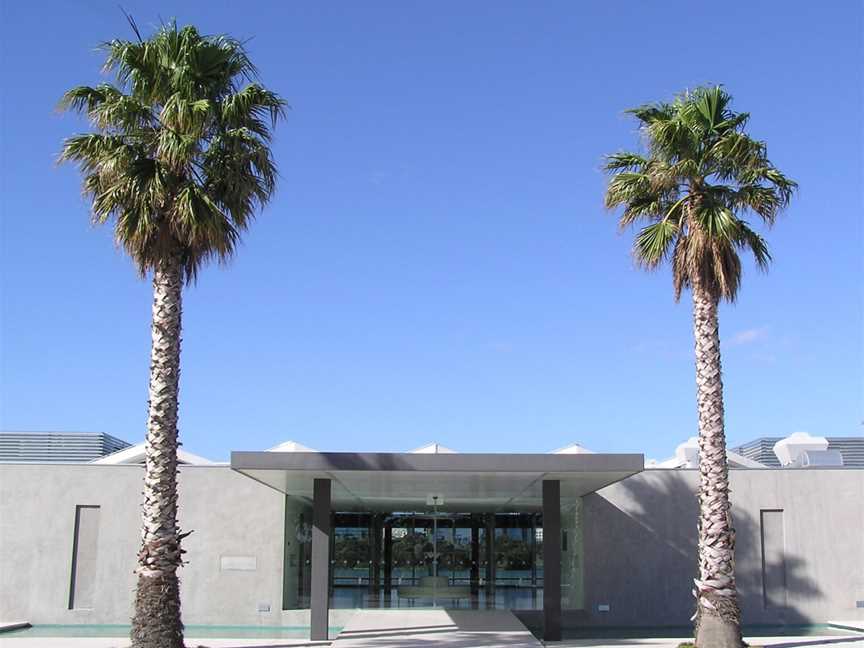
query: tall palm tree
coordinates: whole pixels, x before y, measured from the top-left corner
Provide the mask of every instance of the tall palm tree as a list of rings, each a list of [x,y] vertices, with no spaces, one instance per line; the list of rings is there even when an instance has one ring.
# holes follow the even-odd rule
[[[760,268],[766,269],[771,259],[765,240],[742,218],[749,212],[769,226],[788,204],[797,185],[768,161],[766,143],[752,139],[744,130],[750,115],[731,111],[731,96],[718,86],[682,93],[671,102],[646,105],[627,111],[637,119],[646,144],[646,155],[622,151],[607,158],[606,169],[612,174],[604,200],[609,209],[623,206],[619,224],[622,229],[643,222],[634,242],[634,256],[641,266],[652,270],[667,260],[671,263],[676,301],[686,287],[692,292],[699,436],[699,577],[696,581],[696,643],[699,648],[741,646],[740,615],[734,573],[734,532],[730,505],[718,320],[719,300],[735,301],[741,282],[742,268],[738,252],[749,251]]]
[[[178,389],[180,364],[182,286],[193,281],[207,260],[225,261],[233,254],[241,234],[275,191],[276,170],[269,147],[271,132],[286,105],[280,97],[255,81],[257,72],[240,42],[225,36],[204,36],[191,26],[178,29],[175,23],[164,25],[144,41],[133,24],[138,41],[114,40],[105,44],[105,71],[114,74],[117,82],[72,88],[61,100],[61,107],[86,114],[95,131],[66,139],[60,160],[77,162],[83,174],[83,191],[90,199],[95,224],[112,224],[117,243],[129,254],[142,277],[153,273],[152,337],[144,483],[142,544],[138,555],[137,584],[131,639],[135,648],[182,648],[183,638],[177,570],[182,563],[181,534],[177,522]]]

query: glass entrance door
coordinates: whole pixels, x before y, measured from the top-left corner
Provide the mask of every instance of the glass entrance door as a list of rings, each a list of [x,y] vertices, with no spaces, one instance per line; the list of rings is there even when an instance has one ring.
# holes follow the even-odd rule
[[[542,558],[542,519],[537,513],[466,513],[423,511],[384,513],[334,513],[331,541],[331,603],[332,607],[419,607],[537,609],[542,606],[543,569]]]

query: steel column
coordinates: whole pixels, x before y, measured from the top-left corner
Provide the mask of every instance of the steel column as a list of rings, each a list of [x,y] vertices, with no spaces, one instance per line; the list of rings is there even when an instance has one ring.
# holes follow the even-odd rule
[[[311,592],[311,630],[310,637],[312,641],[328,641],[329,613],[329,589],[331,502],[331,481],[327,479],[313,479],[313,525],[312,529]]]
[[[543,639],[547,641],[561,641],[561,524],[560,501],[560,480],[543,480],[542,485],[543,540],[544,576],[543,621]]]

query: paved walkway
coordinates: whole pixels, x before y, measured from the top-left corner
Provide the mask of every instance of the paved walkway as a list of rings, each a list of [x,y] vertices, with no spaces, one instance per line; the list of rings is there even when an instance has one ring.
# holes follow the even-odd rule
[[[502,610],[443,610],[437,609],[415,610],[402,608],[397,610],[361,610],[350,619],[343,630],[333,643],[331,648],[428,648],[432,646],[447,648],[540,648],[541,644],[510,611]]]

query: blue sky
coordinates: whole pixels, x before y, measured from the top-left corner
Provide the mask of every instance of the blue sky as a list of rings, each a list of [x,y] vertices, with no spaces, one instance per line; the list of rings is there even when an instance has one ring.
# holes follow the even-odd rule
[[[802,430],[827,436],[862,433],[862,6],[858,2],[836,3],[829,12],[817,3],[735,2],[716,8],[704,3],[514,2],[151,2],[123,2],[144,30],[169,17],[245,39],[266,83],[293,105],[273,144],[283,179],[272,205],[261,215],[230,267],[209,267],[186,293],[181,398],[181,436],[188,451],[225,459],[231,449],[263,449],[290,438],[321,450],[406,450],[434,440],[463,451],[546,451],[576,441],[598,451],[639,451],[662,459],[696,430],[690,302],[674,303],[668,270],[650,274],[635,270],[629,254],[632,234],[620,235],[603,206],[602,155],[637,145],[633,126],[622,110],[699,84],[722,82],[751,116],[751,134],[767,141],[773,162],[801,184],[800,194],[768,236],[776,262],[762,275],[748,262],[739,303],[721,308],[729,442]],[[55,113],[56,100],[69,86],[100,81],[98,42],[132,35],[115,1],[2,3],[2,248],[2,407],[0,425],[3,429],[105,431],[135,442],[144,436],[149,343],[150,288],[112,243],[110,230],[91,228],[76,169],[54,165],[62,138],[86,127],[78,118]]]

